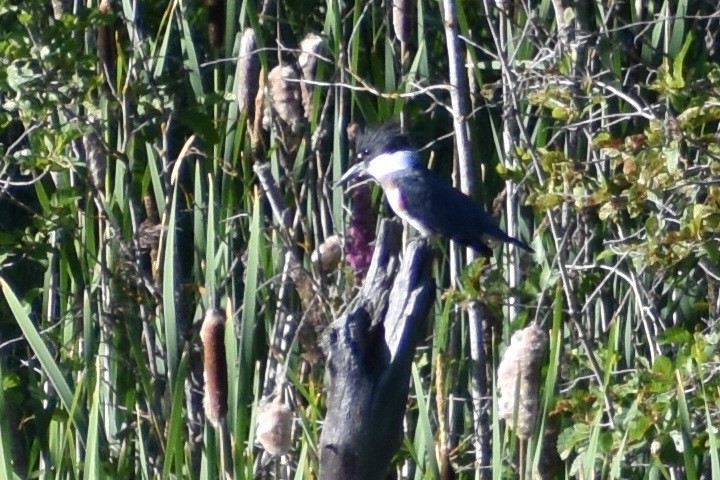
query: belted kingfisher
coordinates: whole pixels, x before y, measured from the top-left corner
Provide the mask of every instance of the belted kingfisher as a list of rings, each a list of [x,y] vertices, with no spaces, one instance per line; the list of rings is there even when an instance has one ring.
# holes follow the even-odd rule
[[[487,213],[469,196],[454,188],[435,173],[421,164],[418,153],[412,148],[407,137],[394,124],[384,124],[377,127],[369,127],[357,137],[355,150],[357,163],[344,174],[334,187],[341,186],[355,179],[368,175],[380,184],[394,212],[425,236],[440,234],[474,250],[484,256],[492,256],[492,251],[482,240],[483,235],[513,244],[529,252],[534,252],[526,243],[507,234],[498,227]]]

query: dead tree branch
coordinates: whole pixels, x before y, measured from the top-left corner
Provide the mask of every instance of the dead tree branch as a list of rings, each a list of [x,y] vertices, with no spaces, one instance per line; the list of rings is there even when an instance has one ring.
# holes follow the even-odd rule
[[[359,294],[350,304],[345,314],[329,326],[325,347],[328,408],[320,441],[320,480],[336,479],[359,480],[384,478],[392,458],[400,447],[402,436],[402,421],[408,396],[411,365],[417,343],[424,335],[427,316],[435,296],[435,282],[431,275],[432,249],[424,239],[407,245],[400,266],[398,260],[401,250],[401,228],[399,224],[384,220],[381,225],[376,248],[366,280]]]

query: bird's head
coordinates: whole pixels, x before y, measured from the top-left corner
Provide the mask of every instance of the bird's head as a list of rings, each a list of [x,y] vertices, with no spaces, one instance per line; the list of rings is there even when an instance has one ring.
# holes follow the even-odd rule
[[[415,168],[419,165],[417,154],[411,146],[407,136],[401,132],[396,124],[384,124],[376,127],[368,127],[356,138],[355,159],[355,164],[347,170],[335,186],[341,186],[360,178],[370,176],[375,180],[382,183],[384,179],[407,170]]]

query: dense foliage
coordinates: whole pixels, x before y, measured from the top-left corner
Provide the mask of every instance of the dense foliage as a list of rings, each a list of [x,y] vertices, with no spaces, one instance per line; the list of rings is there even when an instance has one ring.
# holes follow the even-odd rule
[[[0,479],[54,476],[58,478],[216,478],[223,471],[235,478],[316,478],[325,399],[319,338],[323,326],[340,315],[361,284],[376,214],[391,215],[377,188],[347,194],[330,186],[346,168],[356,125],[400,121],[435,171],[467,187],[510,233],[532,243],[534,255],[497,245],[493,259],[463,261],[463,254],[439,240],[436,276],[440,287],[425,346],[416,355],[403,446],[393,462],[398,478],[719,478],[720,363],[720,15],[710,0],[458,2],[455,19],[443,17],[455,1],[340,2],[124,1],[0,0],[0,379]],[[514,332],[532,323],[548,334],[549,348],[537,380],[537,413],[527,435],[498,414],[497,366]],[[201,327],[207,311],[225,318],[228,412],[211,411],[214,426],[205,422]],[[256,174],[268,164],[280,194],[273,197]],[[263,421],[289,428],[287,438],[273,438]],[[467,135],[471,157],[461,148]]]

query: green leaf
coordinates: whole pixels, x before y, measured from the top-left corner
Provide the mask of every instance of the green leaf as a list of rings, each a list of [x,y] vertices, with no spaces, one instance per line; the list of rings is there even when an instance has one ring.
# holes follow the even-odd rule
[[[690,332],[685,329],[681,327],[670,327],[664,331],[659,334],[657,340],[660,345],[667,344],[686,344],[691,342],[692,336]]]
[[[178,182],[176,182],[171,202],[168,226],[165,239],[163,262],[163,319],[167,360],[171,392],[175,387],[175,383],[178,379],[177,374],[177,369],[179,353],[178,322],[176,307],[178,285],[176,285],[175,263],[176,255],[176,208],[178,193]]]
[[[551,113],[552,118],[559,120],[566,121],[571,117],[571,111],[566,107],[562,106],[559,106],[552,108]]]
[[[185,438],[184,412],[185,394],[184,382],[177,381],[172,392],[171,412],[168,420],[167,431],[167,453],[164,460],[163,471],[163,478],[170,478],[173,467],[183,463],[183,446]],[[184,351],[178,366],[178,378],[186,378],[189,364],[189,355]]]
[[[87,421],[83,413],[74,408],[75,404],[73,392],[59,368],[53,357],[28,314],[26,308],[20,302],[7,282],[0,276],[0,284],[6,300],[25,338],[35,354],[43,370],[56,391],[66,411],[70,414],[72,419],[79,431],[80,437],[84,439],[87,428]]]
[[[685,388],[683,384],[682,379],[678,373],[677,379],[678,411],[678,416],[680,420],[680,424],[682,429],[681,434],[681,442],[676,441],[676,449],[681,443],[682,447],[677,449],[683,454],[686,476],[687,480],[694,480],[698,478],[696,460],[693,449],[692,442],[692,437],[694,430],[690,423],[688,407],[685,395]]]
[[[100,403],[101,369],[100,364],[101,360],[99,356],[96,358],[95,379],[95,387],[92,394],[91,407],[88,430],[88,437],[86,442],[84,474],[83,479],[92,480],[102,478],[99,454],[99,440],[101,437],[100,433],[101,426],[99,421]]]
[[[578,423],[571,427],[567,428],[558,436],[557,445],[557,450],[561,459],[566,460],[570,457],[570,454],[577,448],[578,443],[587,441],[590,431],[590,427],[587,425]]]
[[[672,361],[668,358],[664,356],[658,356],[653,364],[653,371],[658,374],[662,376],[667,378],[672,377],[674,371],[674,367]]]
[[[554,209],[563,203],[564,199],[563,195],[556,193],[548,192],[550,193],[539,193],[533,197],[528,199],[528,203],[529,203],[541,210],[552,210]]]
[[[629,425],[627,430],[626,430],[629,435],[630,442],[636,442],[640,441],[644,438],[647,431],[652,428],[655,424],[651,419],[644,415],[639,414]]]
[[[654,240],[655,235],[658,233],[659,224],[658,219],[655,215],[650,215],[645,222],[645,228],[647,232],[648,237],[650,241]]]
[[[8,480],[13,477],[10,475],[13,471],[12,464],[12,444],[10,440],[8,418],[9,412],[6,411],[5,394],[5,379],[3,375],[2,367],[0,364],[0,480]]]
[[[610,201],[603,204],[600,209],[598,213],[600,220],[605,221],[611,219],[615,217],[617,213],[617,209],[613,201]]]
[[[687,0],[678,0],[677,18],[673,20],[673,28],[672,37],[670,48],[670,55],[677,53],[673,61],[673,76],[684,84],[684,68],[685,58],[694,39],[694,33],[692,30],[688,32],[687,36],[679,52],[677,52],[677,47],[682,40],[684,33],[684,17],[687,10]]]
[[[201,105],[195,105],[184,110],[179,116],[179,122],[190,129],[209,145],[213,145],[220,142],[220,138],[218,132],[218,127],[215,125],[212,117],[206,113]]]
[[[700,106],[695,106],[688,108],[678,115],[677,120],[681,128],[684,130],[694,129],[715,121],[720,120],[720,103],[715,99],[713,99]]]
[[[678,170],[678,166],[681,158],[679,150],[676,147],[671,149],[667,149],[664,151],[667,169],[670,174],[672,175],[676,174]]]

